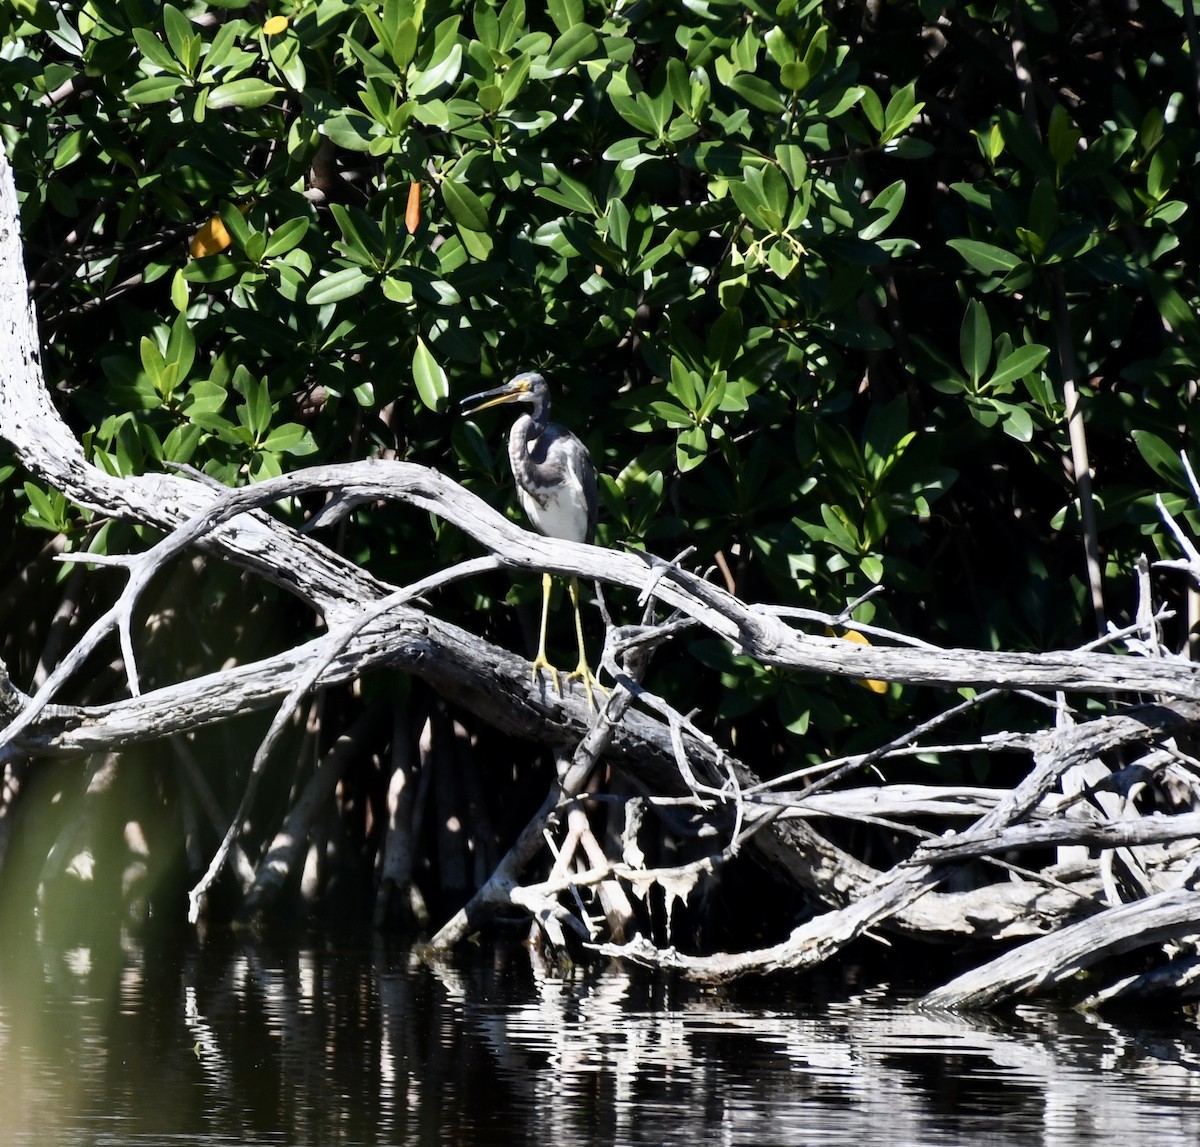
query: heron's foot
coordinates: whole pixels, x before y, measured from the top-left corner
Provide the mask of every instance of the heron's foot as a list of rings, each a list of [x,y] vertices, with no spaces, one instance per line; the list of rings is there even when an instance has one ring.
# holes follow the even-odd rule
[[[589,709],[594,711],[596,707],[594,691],[598,691],[603,697],[608,697],[608,692],[597,680],[585,660],[581,659],[576,668],[566,675],[567,682],[578,680],[583,683]]]
[[[555,694],[561,696],[561,688],[558,670],[547,659],[544,652],[540,652],[532,662],[531,673],[531,678],[534,684],[538,684],[540,671],[545,670],[553,685]]]

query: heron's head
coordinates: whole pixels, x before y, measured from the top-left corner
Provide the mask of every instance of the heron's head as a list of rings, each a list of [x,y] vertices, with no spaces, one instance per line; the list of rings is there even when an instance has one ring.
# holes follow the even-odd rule
[[[544,378],[538,372],[525,372],[516,376],[502,386],[470,396],[462,400],[462,405],[475,404],[463,413],[471,414],[496,405],[524,402],[535,407],[535,411],[547,404],[548,388]]]

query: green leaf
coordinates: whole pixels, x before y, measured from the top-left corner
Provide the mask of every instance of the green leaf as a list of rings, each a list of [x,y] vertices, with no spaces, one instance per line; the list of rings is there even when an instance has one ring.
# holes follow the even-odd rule
[[[196,352],[196,343],[185,314],[180,313],[172,324],[165,356],[166,362],[176,368],[178,381],[186,380],[193,368]]]
[[[1143,273],[1145,283],[1152,296],[1162,318],[1177,332],[1190,340],[1200,339],[1200,325],[1195,312],[1187,300],[1163,274],[1147,269]]]
[[[28,481],[23,483],[24,492],[32,510],[35,516],[50,520],[53,516],[50,500],[46,492],[36,485]]]
[[[243,395],[245,402],[237,411],[239,420],[250,432],[256,443],[264,438],[270,429],[272,414],[272,405],[268,386],[265,380],[257,380],[250,376],[242,367],[235,377],[235,386]]]
[[[787,216],[790,196],[786,180],[778,167],[774,165],[767,165],[761,169],[761,185],[764,204],[781,222]]]
[[[757,109],[773,114],[782,114],[785,110],[785,104],[779,97],[777,87],[760,76],[749,74],[738,74],[731,79],[728,86],[745,101]]]
[[[485,232],[490,227],[486,207],[478,195],[466,184],[447,178],[440,185],[446,207],[452,219],[460,226],[476,232]]]
[[[153,104],[175,99],[180,91],[185,86],[182,81],[172,76],[156,76],[135,83],[125,90],[125,96],[130,102],[141,105]]]
[[[684,361],[677,355],[672,358],[670,366],[670,379],[667,385],[668,392],[680,402],[690,411],[695,411],[701,400],[703,387],[697,373],[689,369]]]
[[[186,312],[189,302],[190,293],[182,267],[175,272],[172,278],[171,291],[171,301],[176,310],[182,313]]]
[[[847,553],[857,555],[861,549],[859,539],[849,517],[841,507],[822,503],[820,510],[826,533],[826,539],[833,545]]]
[[[923,103],[915,100],[915,82],[911,82],[892,95],[884,112],[885,125],[880,138],[882,143],[886,143],[896,138],[910,126],[923,107]]]
[[[189,52],[188,43],[192,36],[192,27],[190,22],[179,9],[170,4],[164,4],[163,9],[163,16],[164,26],[171,49],[175,56],[182,62],[186,62]]]
[[[1139,429],[1132,431],[1132,437],[1136,446],[1144,461],[1157,476],[1182,489],[1188,488],[1179,454],[1170,447],[1163,439],[1149,431]]]
[[[166,364],[162,354],[154,340],[144,335],[140,341],[140,356],[143,369],[157,392],[163,395],[166,385]]]
[[[47,0],[14,0],[10,6],[14,15],[20,20],[28,21],[41,31],[49,31],[55,29],[57,24],[55,8]],[[5,22],[0,24],[0,28],[7,30],[7,21],[8,13],[4,13]]]
[[[277,454],[271,451],[259,450],[253,456],[249,469],[249,477],[251,482],[258,482],[281,476],[282,470]]]
[[[766,206],[763,201],[764,197],[761,174],[758,170],[751,168],[746,170],[747,178],[743,181],[730,181],[729,188],[733,200],[744,215],[756,229],[766,231],[775,231],[782,228],[782,218],[777,215],[772,219],[768,216]]]
[[[1164,136],[1165,121],[1162,111],[1156,107],[1152,107],[1146,112],[1138,131],[1138,140],[1144,152],[1148,154],[1157,146]]]
[[[990,321],[984,306],[978,299],[972,299],[968,304],[960,332],[960,354],[962,363],[973,385],[977,387],[990,361],[992,352],[992,337]]]
[[[799,736],[807,735],[812,716],[812,709],[808,691],[791,683],[785,683],[776,699],[776,707],[780,720],[788,731]]]
[[[410,77],[413,71],[417,71],[415,78],[411,79],[408,90],[409,95],[415,98],[430,95],[442,88],[451,84],[457,79],[462,67],[463,51],[463,44],[455,42],[440,61],[434,62],[425,70],[410,69]]]
[[[902,180],[897,180],[879,193],[868,206],[873,217],[871,222],[859,232],[859,237],[866,241],[871,241],[882,235],[895,219],[904,203],[906,192],[906,183]]]
[[[885,123],[883,106],[877,94],[873,89],[865,87],[861,89],[860,105],[868,121],[877,133],[882,133]]]
[[[178,75],[180,70],[179,63],[156,36],[147,29],[138,27],[133,29],[132,33],[136,44],[143,57],[154,66],[173,75]]]
[[[1004,433],[1018,441],[1027,442],[1032,440],[1034,426],[1032,418],[1025,407],[993,399],[988,399],[992,406],[1003,415],[1002,429]]]
[[[1022,261],[1019,256],[993,244],[969,239],[953,239],[947,241],[947,245],[956,250],[969,265],[987,274],[1004,274],[1019,266]]]
[[[690,429],[695,426],[695,421],[689,412],[676,404],[661,400],[655,400],[648,403],[648,410],[662,419],[665,424],[670,427]]]
[[[393,302],[405,305],[411,303],[414,297],[413,285],[408,281],[388,276],[383,279],[382,288],[385,297]]]
[[[1178,153],[1169,141],[1163,143],[1153,155],[1147,175],[1147,191],[1156,202],[1160,202],[1173,190],[1179,167]]]
[[[234,244],[244,250],[252,237],[253,231],[244,214],[236,205],[222,201],[219,212],[221,220]]]
[[[165,460],[181,464],[189,464],[203,437],[204,431],[202,427],[190,422],[180,424],[173,428],[162,444],[163,456]]]
[[[580,23],[572,26],[558,38],[540,70],[540,74],[548,78],[562,74],[569,70],[582,60],[596,51],[598,41],[595,31],[587,25]]]
[[[1049,151],[1060,174],[1075,157],[1081,133],[1070,120],[1070,116],[1063,104],[1057,102],[1051,112],[1047,137]]]
[[[283,255],[297,246],[303,239],[309,228],[309,219],[301,216],[287,220],[272,232],[263,253],[263,258],[273,258]]]
[[[807,160],[803,148],[795,144],[779,144],[775,150],[775,158],[793,190],[799,190],[806,182],[808,171]]]
[[[677,437],[676,450],[676,459],[679,472],[685,473],[700,465],[706,456],[708,449],[708,439],[704,427],[694,426],[689,429],[681,431]]]
[[[547,0],[547,8],[553,22],[560,33],[564,33],[583,21],[583,5],[582,0]]]
[[[330,205],[330,211],[336,221],[345,241],[341,249],[346,257],[366,268],[377,269],[382,265],[386,244],[381,229],[374,219],[359,209],[336,203]]]
[[[828,41],[829,27],[823,23],[814,33],[808,47],[805,52],[803,62],[810,75],[815,75],[820,72],[826,60],[828,53]]]
[[[321,279],[310,288],[306,296],[306,301],[311,305],[321,305],[338,302],[359,294],[371,279],[360,267],[350,267],[335,272]]]
[[[297,423],[285,423],[272,429],[262,444],[262,449],[268,451],[294,453],[298,450],[303,453],[312,452],[304,448],[307,442],[311,442],[311,434],[307,429]]]
[[[183,269],[183,276],[186,281],[212,285],[227,281],[238,276],[239,269],[236,263],[222,253],[191,260]]]
[[[791,61],[782,65],[780,74],[783,86],[793,93],[799,93],[807,87],[811,79],[811,73],[807,65],[801,61]]]
[[[216,414],[223,410],[228,400],[228,395],[225,387],[208,379],[195,381],[189,388],[187,395],[182,405],[183,412],[190,418],[195,414]]]
[[[553,187],[535,187],[534,195],[573,211],[594,216],[598,214],[595,200],[585,185],[572,177],[559,173],[558,183]]]
[[[243,78],[219,85],[211,90],[208,96],[208,108],[217,110],[229,107],[257,108],[267,104],[284,90],[280,87],[255,78]]]
[[[248,54],[240,52],[236,45],[239,32],[237,22],[229,21],[222,24],[209,44],[204,59],[205,71],[210,72],[229,65],[239,54],[248,58]]]
[[[1029,217],[1030,227],[1045,243],[1053,237],[1058,226],[1059,213],[1056,190],[1051,180],[1041,179],[1036,185],[1030,202]]]
[[[322,131],[334,144],[347,150],[365,152],[369,150],[373,141],[381,135],[383,129],[369,117],[358,112],[349,111],[326,118],[322,126]]]
[[[494,83],[481,86],[477,93],[477,99],[480,106],[487,114],[495,114],[503,104],[503,91],[499,85]]]
[[[391,53],[394,62],[399,69],[407,69],[415,55],[418,42],[418,29],[413,19],[405,18],[399,24],[392,42]]]
[[[436,360],[421,337],[418,334],[412,364],[413,377],[420,400],[429,409],[436,412],[444,409],[449,395],[449,383],[445,372]]]
[[[1039,367],[1049,354],[1049,348],[1039,344],[1028,344],[1016,348],[1000,360],[995,371],[986,383],[987,387],[996,387],[1015,380],[1023,378]]]
[[[515,59],[504,74],[501,82],[502,96],[502,102],[506,106],[512,102],[520,92],[529,77],[531,70],[531,61],[529,55],[523,54]]]

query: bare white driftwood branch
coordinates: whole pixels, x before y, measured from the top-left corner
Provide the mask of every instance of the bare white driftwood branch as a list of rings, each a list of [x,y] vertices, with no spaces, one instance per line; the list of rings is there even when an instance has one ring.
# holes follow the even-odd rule
[[[1109,654],[1072,652],[1021,653],[868,646],[796,630],[685,570],[668,566],[654,593],[662,601],[765,664],[832,675],[954,687],[971,685],[1109,693],[1147,692],[1200,701],[1200,667],[1185,661],[1161,662]],[[443,474],[414,464],[369,459],[361,462],[310,468],[221,494],[202,486],[208,504],[155,549],[153,559],[138,564],[129,592],[135,596],[160,564],[190,545],[211,539],[263,506],[305,494],[333,490],[359,501],[399,500],[439,516],[463,529],[509,569],[542,570],[640,588],[660,560],[639,552],[622,552],[549,538],[520,528]],[[310,585],[302,597],[333,610],[330,625],[362,607],[342,598],[333,609],[337,586],[326,585],[319,595]],[[251,519],[283,540],[306,541],[285,527],[255,518]],[[386,589],[375,582],[371,598],[386,596]],[[116,618],[105,618],[106,630]]]
[[[1029,942],[927,994],[920,1003],[927,1008],[952,1008],[989,1006],[1018,994],[1059,983],[1110,956],[1174,938],[1200,934],[1200,894],[1186,886],[1111,908],[1089,919]]]
[[[968,837],[950,836],[931,841],[922,846],[921,856],[926,859],[932,856],[944,861],[957,860],[1015,850],[1070,844],[1098,848],[1134,847],[1177,840],[1200,839],[1200,813],[1193,812],[1170,816],[1149,816],[1123,820],[1079,820],[1055,819],[994,830],[986,836],[973,834]]]

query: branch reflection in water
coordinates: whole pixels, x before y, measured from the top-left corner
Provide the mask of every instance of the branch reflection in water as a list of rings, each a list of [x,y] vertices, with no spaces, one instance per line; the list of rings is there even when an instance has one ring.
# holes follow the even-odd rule
[[[840,979],[813,976],[720,993],[612,969],[559,978],[540,970],[522,947],[495,947],[468,964],[429,969],[407,951],[369,939],[359,946],[326,939],[269,946],[232,938],[151,951],[135,942],[64,949],[33,941],[8,945],[0,960],[0,1138],[6,1144],[165,1142],[176,1144],[592,1143],[885,1144],[1127,1145],[1131,1138],[1165,1145],[1194,1143],[1200,1110],[1200,1035],[1187,1023],[1135,1028],[1037,1005],[990,1017],[919,1013],[898,1002],[894,987],[855,991],[851,964]]]

